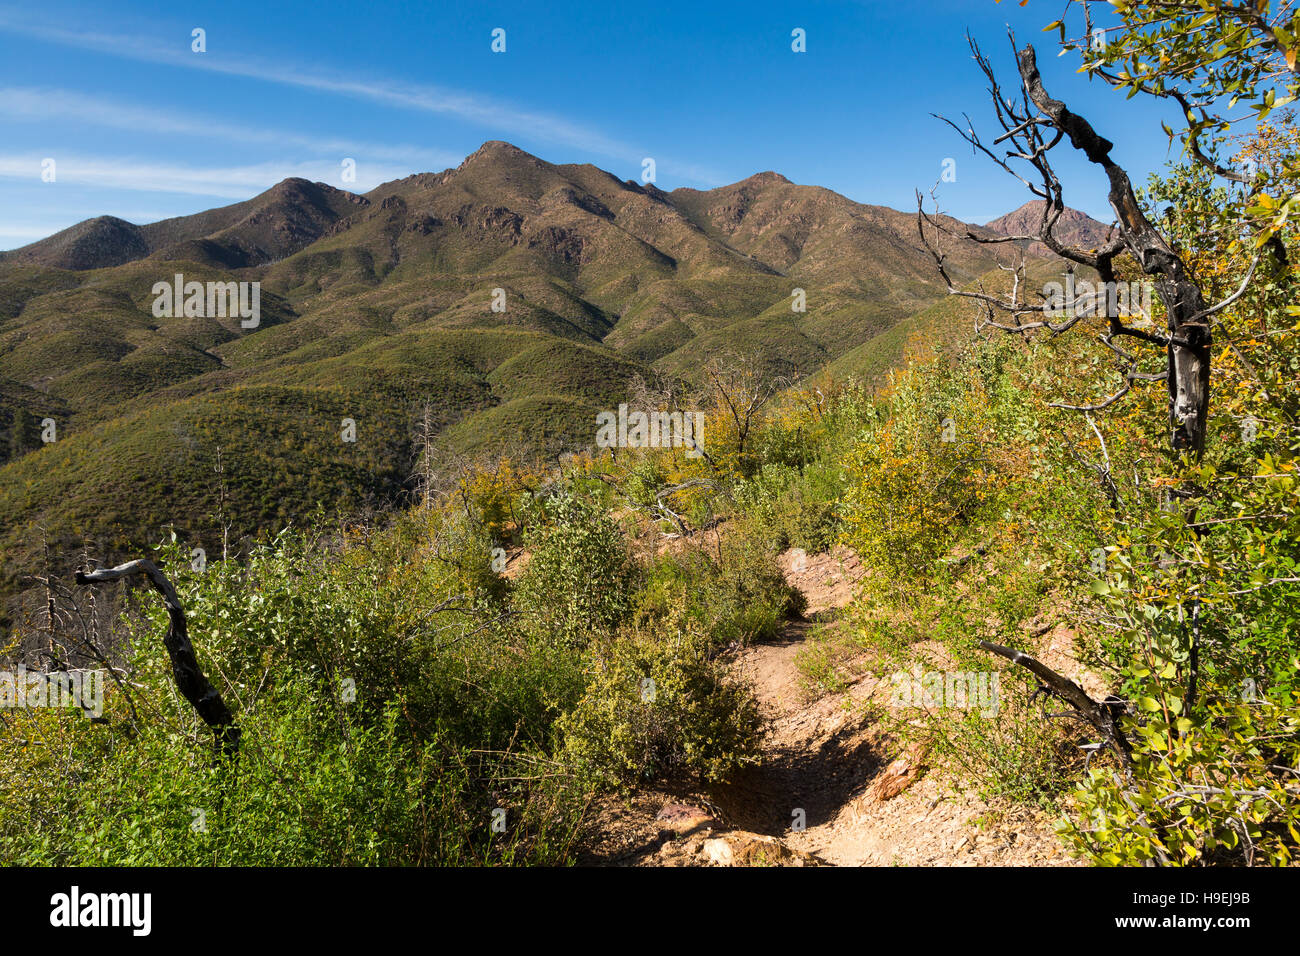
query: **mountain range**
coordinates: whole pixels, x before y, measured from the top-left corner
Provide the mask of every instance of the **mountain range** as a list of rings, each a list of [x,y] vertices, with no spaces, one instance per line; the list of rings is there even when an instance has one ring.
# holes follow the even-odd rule
[[[617,407],[634,379],[656,373],[691,380],[711,353],[737,351],[796,379],[828,366],[846,374],[879,372],[898,360],[909,321],[947,322],[954,312],[910,214],[864,203],[766,171],[720,189],[665,191],[585,165],[551,164],[504,142],[487,142],[455,169],[406,177],[360,195],[299,179],[287,180],[245,202],[142,226],[111,217],[94,218],[0,257],[0,549],[4,553],[2,589],[27,568],[43,534],[58,549],[129,550],[173,527],[190,540],[212,542],[222,522],[246,535],[300,518],[317,506],[334,513],[381,506],[410,487],[416,426],[427,406],[442,449],[463,454],[538,454],[591,445],[596,412]],[[154,285],[183,281],[261,283],[261,313],[256,327],[245,327],[238,316],[155,316]],[[994,270],[1007,247],[946,241],[946,264],[955,281],[969,283]],[[972,232],[1014,235],[1034,213],[1029,205]],[[1071,237],[1105,234],[1102,225],[1070,211]],[[354,422],[355,442],[344,438],[344,419]]]

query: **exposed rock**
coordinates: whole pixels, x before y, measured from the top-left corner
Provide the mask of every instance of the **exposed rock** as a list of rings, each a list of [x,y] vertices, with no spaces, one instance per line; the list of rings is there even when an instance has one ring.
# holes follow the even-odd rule
[[[670,803],[665,806],[655,818],[661,829],[680,835],[697,830],[714,827],[717,823],[709,812],[695,805],[683,803]]]
[[[587,244],[585,239],[573,230],[557,226],[548,226],[529,238],[528,247],[542,250],[558,260],[568,263],[583,263],[588,257],[583,255]]]
[[[709,863],[720,866],[820,866],[820,861],[812,855],[793,849],[777,838],[744,831],[736,830],[703,841],[702,852]]]

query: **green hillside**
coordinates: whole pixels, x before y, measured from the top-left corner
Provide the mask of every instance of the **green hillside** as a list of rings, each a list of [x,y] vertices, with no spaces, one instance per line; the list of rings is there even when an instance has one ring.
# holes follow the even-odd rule
[[[0,257],[0,479],[0,579],[9,598],[45,539],[58,542],[61,554],[87,537],[124,553],[173,524],[197,540],[213,541],[219,509],[240,537],[272,530],[314,511],[347,512],[401,499],[411,491],[416,427],[428,405],[439,454],[491,455],[506,450],[523,459],[592,447],[596,413],[625,400],[631,382],[664,374],[690,388],[710,355],[743,355],[760,368],[795,379],[842,358],[886,365],[897,359],[891,329],[944,297],[911,217],[766,173],[718,190],[667,192],[618,179],[594,167],[553,165],[504,143],[491,142],[450,171],[408,177],[359,196],[294,179],[244,203],[142,227],[99,218]],[[154,316],[154,286],[179,274],[188,282],[260,282],[260,321],[245,329],[240,317]],[[967,282],[995,267],[991,248],[963,241],[948,253],[952,274]],[[219,450],[225,469],[227,501],[222,507],[214,470]],[[355,444],[338,438],[345,417],[358,423]],[[58,441],[42,445],[40,423],[53,418]]]

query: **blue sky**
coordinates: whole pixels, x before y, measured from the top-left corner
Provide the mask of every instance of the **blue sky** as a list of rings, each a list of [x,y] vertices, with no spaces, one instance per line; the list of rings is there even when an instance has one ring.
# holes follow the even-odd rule
[[[219,3],[0,3],[0,249],[14,248],[95,215],[110,214],[141,224],[246,199],[292,174],[363,192],[392,178],[454,166],[486,140],[507,140],[551,162],[590,162],[627,179],[640,177],[643,157],[654,157],[659,188],[718,186],[772,168],[796,182],[826,186],[859,201],[911,209],[915,189],[930,190],[948,157],[956,160],[956,181],[941,185],[941,208],[967,221],[984,222],[1030,199],[1022,186],[971,151],[931,113],[970,117],[992,139],[994,121],[982,78],[966,47],[966,29],[993,55],[1007,83],[1014,77],[1005,27],[1036,44],[1048,87],[1117,144],[1115,154],[1140,183],[1168,159],[1167,142],[1158,125],[1168,108],[1139,99],[1130,100],[1078,75],[1074,55],[1057,58],[1053,35],[1040,28],[1061,15],[1063,0],[916,0],[807,3],[719,2],[629,4],[548,2],[493,3],[336,0],[282,3],[223,0]],[[1062,146],[1057,164],[1071,205],[1108,221],[1104,178]],[[794,28],[806,30],[807,53],[790,50]],[[191,51],[194,28],[205,29],[207,53]],[[506,52],[491,52],[493,29],[505,29]],[[42,182],[41,162],[55,159],[55,182]],[[345,158],[356,159],[356,181],[342,180]]]

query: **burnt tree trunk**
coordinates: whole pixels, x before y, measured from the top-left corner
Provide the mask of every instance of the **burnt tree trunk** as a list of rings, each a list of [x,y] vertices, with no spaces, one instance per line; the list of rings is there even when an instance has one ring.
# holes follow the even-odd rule
[[[1180,256],[1173,250],[1142,212],[1127,172],[1109,156],[1114,144],[1097,134],[1089,122],[1052,97],[1044,89],[1033,46],[1027,46],[1017,54],[1020,74],[1030,101],[1093,163],[1103,168],[1109,180],[1109,201],[1119,221],[1123,242],[1147,275],[1151,276],[1168,314],[1167,348],[1171,443],[1173,449],[1198,455],[1204,450],[1210,393],[1211,333],[1203,295]],[[1100,262],[1100,278],[1107,282],[1115,281],[1110,256]]]
[[[162,597],[170,623],[163,640],[172,665],[172,673],[178,689],[212,731],[223,754],[234,754],[239,748],[240,730],[235,724],[233,715],[218,691],[201,671],[188,633],[186,617],[175,589],[159,568],[149,559],[139,559],[112,568],[76,572],[75,581],[81,585],[108,582],[143,573],[153,588]]]
[[[1104,739],[1115,751],[1126,767],[1131,765],[1131,748],[1118,721],[1122,713],[1122,705],[1115,701],[1095,701],[1077,684],[1043,664],[1035,658],[1020,651],[990,642],[981,640],[978,645],[983,649],[1003,657],[1027,669],[1038,678],[1043,688],[1073,706],[1083,718],[1102,734]]]

